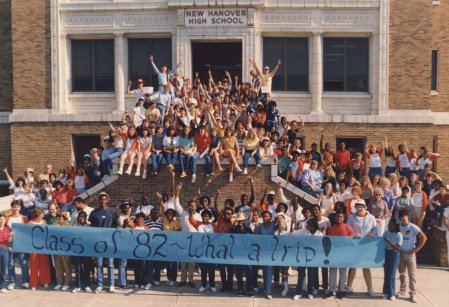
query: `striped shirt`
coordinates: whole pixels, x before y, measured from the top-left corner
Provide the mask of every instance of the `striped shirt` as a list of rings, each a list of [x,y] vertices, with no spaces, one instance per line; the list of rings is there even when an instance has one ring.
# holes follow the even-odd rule
[[[144,222],[145,226],[147,226],[149,230],[162,230],[163,228],[163,223],[162,219],[159,218],[155,221],[151,220],[147,220]]]

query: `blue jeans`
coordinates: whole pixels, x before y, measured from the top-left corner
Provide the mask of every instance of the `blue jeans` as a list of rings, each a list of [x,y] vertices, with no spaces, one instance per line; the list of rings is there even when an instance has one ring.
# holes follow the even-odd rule
[[[2,289],[6,287],[6,277],[8,266],[9,251],[7,246],[3,246],[5,247],[0,247],[0,289]]]
[[[380,167],[371,167],[369,170],[368,175],[371,181],[373,181],[374,174],[375,176],[376,174],[380,176],[381,178],[382,174],[382,168]]]
[[[160,281],[161,266],[159,261],[154,261],[148,260],[150,261],[146,261],[145,266],[145,270],[147,274],[146,279],[148,284],[154,284],[154,281]]]
[[[122,287],[126,287],[127,283],[127,259],[120,259],[119,266],[119,277],[118,281],[120,286]]]
[[[23,253],[10,253],[9,256],[9,265],[8,269],[9,275],[9,283],[11,284],[15,284],[16,279],[15,270],[15,260],[18,259],[21,267],[22,279],[22,284],[25,283],[30,283],[29,272],[28,259],[28,255]]]
[[[206,174],[208,175],[212,173],[212,161],[210,156],[209,153],[206,153],[203,157],[203,158],[205,161]],[[198,159],[201,154],[200,152],[196,152],[194,155],[192,160],[193,168],[192,172],[196,175],[197,165]]]
[[[263,267],[262,268],[263,272],[264,288],[265,291],[267,295],[272,293],[272,283],[273,267],[271,266],[265,266]]]
[[[395,296],[395,278],[398,268],[400,260],[400,252],[392,250],[385,250],[384,276],[383,293],[390,297]]]
[[[209,277],[209,286],[211,287],[215,287],[215,264],[205,263],[200,263],[201,277],[201,281],[202,287],[207,287],[207,277]]]
[[[219,265],[220,275],[222,284],[222,288],[230,290],[232,289],[233,284],[234,266],[232,265],[227,264],[225,265]]]
[[[391,173],[395,173],[397,169],[397,167],[393,167],[387,166],[385,170],[385,177],[388,178],[390,174]]]
[[[244,289],[243,278],[242,273],[245,272],[246,278],[246,291],[249,292],[253,292],[253,287],[252,282],[253,278],[252,273],[252,267],[248,265],[238,265],[236,266],[235,267],[235,273],[237,281],[238,289],[238,291],[243,291]]]
[[[248,163],[251,156],[254,151],[257,151],[254,155],[254,158],[256,162],[256,164],[259,164],[261,159],[261,157],[256,148],[255,150],[249,150],[245,151],[245,153],[243,157],[243,167],[246,168],[248,167]]]
[[[191,156],[181,153],[179,155],[179,159],[181,167],[181,171],[184,172],[186,172],[187,171]]]
[[[303,188],[302,188],[304,191],[305,192],[312,195],[318,195],[323,192],[323,189],[319,187],[316,187],[316,191],[315,192],[313,191],[312,190],[309,186],[303,186]]]
[[[110,155],[108,157],[106,160],[105,166],[103,167],[107,168],[107,174],[109,174],[109,169],[112,168],[112,161],[115,159],[120,157],[124,150],[122,149],[124,148],[116,148],[114,152]],[[104,175],[105,175],[104,171],[106,170],[102,169],[103,176]]]
[[[104,283],[103,282],[103,257],[98,257],[97,260],[97,275],[98,287],[103,287]],[[110,283],[109,282],[110,286],[114,286],[114,258],[106,258],[107,260],[107,271]]]
[[[316,277],[318,272],[318,268],[314,268],[310,267],[306,268],[304,267],[298,267],[298,279],[296,289],[296,294],[301,295],[302,290],[302,286],[304,283],[305,278],[306,270],[307,269],[307,294],[312,295],[313,295],[314,286]]]
[[[164,156],[162,152],[161,152],[157,155],[154,153],[151,154],[152,167],[154,172],[160,172],[161,167]]]
[[[71,258],[75,268],[75,287],[77,288],[81,288],[90,287],[90,258],[88,257],[80,257],[72,256]]]
[[[167,165],[171,165],[173,166],[175,165],[178,153],[177,152],[173,153],[169,152],[164,152],[164,157],[167,163]]]
[[[407,177],[408,179],[410,172],[410,168],[406,167],[402,167],[401,172],[400,170],[400,175],[403,176]]]

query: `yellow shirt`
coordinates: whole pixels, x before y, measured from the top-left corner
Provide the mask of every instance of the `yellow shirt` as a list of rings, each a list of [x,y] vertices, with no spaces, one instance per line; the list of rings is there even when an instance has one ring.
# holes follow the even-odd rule
[[[257,136],[254,136],[252,139],[247,136],[248,137],[245,137],[243,141],[243,145],[245,146],[246,150],[252,150],[250,151],[257,149],[259,145],[260,140],[259,139]]]

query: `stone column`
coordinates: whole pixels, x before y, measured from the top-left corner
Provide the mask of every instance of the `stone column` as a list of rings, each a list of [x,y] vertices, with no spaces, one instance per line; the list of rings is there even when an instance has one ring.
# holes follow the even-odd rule
[[[311,57],[312,61],[311,87],[312,101],[311,114],[323,114],[322,107],[323,80],[323,53],[322,32],[315,32],[312,36],[312,53]]]
[[[124,33],[114,33],[114,48],[115,70],[115,87],[116,101],[115,112],[121,112],[125,111],[125,88],[124,69],[125,65],[124,44]]]
[[[59,47],[58,70],[58,77],[55,81],[58,92],[56,96],[58,113],[67,113],[68,109],[67,102],[67,92],[71,87],[71,77],[67,79],[67,71],[69,70],[70,64],[67,47],[67,42],[68,38],[66,34],[61,34],[59,38]],[[52,107],[55,108],[55,106]]]

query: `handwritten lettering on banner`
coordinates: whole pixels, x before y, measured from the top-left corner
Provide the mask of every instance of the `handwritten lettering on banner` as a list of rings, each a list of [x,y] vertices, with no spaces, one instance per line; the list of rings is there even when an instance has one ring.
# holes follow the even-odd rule
[[[186,9],[185,12],[185,26],[222,26],[224,25],[229,26],[246,26],[248,21],[247,20],[247,9]]]
[[[13,244],[13,252],[52,254],[79,256],[124,258],[131,259],[190,262],[198,262],[224,264],[266,265],[289,266],[371,268],[382,266],[384,261],[384,241],[380,238],[369,238],[359,239],[348,237],[301,237],[292,235],[278,236],[227,234],[216,234],[133,230],[127,229],[115,229],[72,227],[64,227],[41,225],[13,224],[14,237]]]

